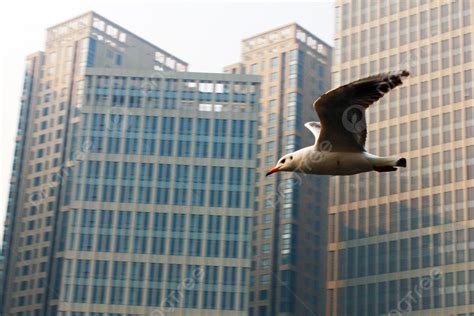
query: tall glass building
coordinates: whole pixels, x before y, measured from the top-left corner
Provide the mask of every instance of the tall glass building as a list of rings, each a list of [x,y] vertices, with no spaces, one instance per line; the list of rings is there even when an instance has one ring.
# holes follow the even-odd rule
[[[187,64],[95,13],[91,12],[47,30],[46,51],[28,56],[3,247],[5,259],[3,284],[2,311],[4,315],[161,315],[172,312],[178,315],[242,315],[246,313],[250,260],[249,238],[253,208],[256,130],[259,81],[257,76],[176,72],[186,70]]]
[[[275,165],[278,159],[283,155],[314,143],[314,137],[304,126],[304,122],[318,120],[312,106],[312,102],[330,87],[330,71],[332,48],[314,35],[297,24],[290,24],[242,40],[241,62],[227,67],[226,72],[259,74],[262,78],[258,136],[255,214],[252,242],[252,264],[249,315],[322,315],[324,306],[326,214],[328,181],[326,177],[306,176],[301,174],[279,173],[265,178],[266,171]]]
[[[383,156],[400,154],[409,161],[406,169],[384,174],[370,173],[347,177],[331,177],[328,235],[328,272],[327,315],[473,315],[474,305],[474,162],[473,43],[474,3],[470,0],[435,1],[419,0],[361,0],[355,1],[338,0],[336,4],[336,30],[333,75],[333,85],[337,86],[358,78],[391,70],[408,69],[411,73],[402,86],[391,92],[367,111],[369,131],[368,151]]]

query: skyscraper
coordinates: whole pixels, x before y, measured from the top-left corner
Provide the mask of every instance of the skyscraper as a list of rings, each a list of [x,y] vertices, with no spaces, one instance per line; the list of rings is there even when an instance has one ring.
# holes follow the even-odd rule
[[[297,24],[291,24],[242,40],[241,62],[224,68],[227,72],[257,74],[262,77],[257,156],[257,188],[253,234],[252,239],[252,264],[250,298],[250,315],[320,315],[324,304],[324,300],[325,226],[327,179],[322,177],[280,173],[265,178],[266,171],[275,165],[278,158],[285,154],[314,143],[314,136],[302,125],[307,121],[317,120],[312,105],[313,100],[329,88],[330,84],[331,47]]]
[[[331,178],[328,226],[328,272],[327,315],[400,315],[413,311],[413,315],[471,315],[474,307],[474,181],[474,129],[472,36],[474,3],[470,0],[436,1],[417,0],[409,1],[368,0],[354,1],[336,1],[336,29],[333,74],[333,87],[358,78],[391,70],[408,69],[411,75],[400,88],[391,92],[367,110],[368,127],[368,151],[382,156],[399,154],[408,160],[408,167],[392,173],[373,173]]]
[[[247,75],[188,73],[184,62],[100,16],[91,12],[47,30],[46,50],[28,57],[4,240],[5,270],[2,310],[5,315],[160,315],[172,311],[181,315],[241,315],[246,313],[250,261],[249,246],[254,183],[256,124],[259,94],[259,77]]]

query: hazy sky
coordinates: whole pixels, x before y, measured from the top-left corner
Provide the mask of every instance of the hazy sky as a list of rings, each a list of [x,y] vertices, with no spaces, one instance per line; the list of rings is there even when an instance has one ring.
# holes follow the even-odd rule
[[[189,63],[189,71],[220,72],[223,66],[239,61],[241,39],[283,25],[296,22],[329,44],[333,44],[334,24],[333,1],[329,0],[297,2],[236,2],[220,1],[216,2],[142,1],[105,0],[101,1],[29,1],[15,0],[2,2],[0,9],[0,141],[1,146],[0,173],[0,234],[3,234],[3,223],[6,209],[15,137],[18,119],[20,94],[23,77],[25,55],[43,49],[46,28],[91,10],[96,12]]]

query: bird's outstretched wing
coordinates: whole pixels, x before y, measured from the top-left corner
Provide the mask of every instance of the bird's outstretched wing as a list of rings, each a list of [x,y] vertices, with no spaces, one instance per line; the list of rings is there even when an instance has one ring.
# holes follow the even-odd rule
[[[319,122],[317,122],[311,121],[313,122],[308,122],[304,124],[305,127],[309,129],[314,136],[315,138],[315,145],[317,145],[318,140],[320,133],[321,126]]]
[[[319,117],[321,124],[321,129],[317,144],[319,148],[322,142],[327,142],[331,144],[332,151],[345,152],[358,152],[365,151],[364,147],[367,135],[367,129],[365,117],[365,111],[370,105],[378,100],[391,90],[402,84],[402,80],[409,75],[408,71],[404,70],[396,73],[387,73],[376,75],[361,79],[331,90],[324,94],[312,104]]]

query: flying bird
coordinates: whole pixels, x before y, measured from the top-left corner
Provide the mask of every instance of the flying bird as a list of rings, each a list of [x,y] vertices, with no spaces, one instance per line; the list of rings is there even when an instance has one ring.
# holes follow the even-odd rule
[[[399,167],[406,167],[406,159],[398,156],[382,157],[366,152],[365,145],[367,134],[367,127],[365,117],[365,110],[391,90],[402,84],[402,80],[410,75],[408,71],[404,70],[394,73],[385,73],[372,76],[352,82],[329,91],[324,94],[312,104],[321,122],[309,122],[305,124],[315,137],[315,144],[285,155],[279,159],[276,165],[267,172],[266,176],[281,171],[290,171],[323,175],[351,175],[370,171],[385,172],[395,171]]]

